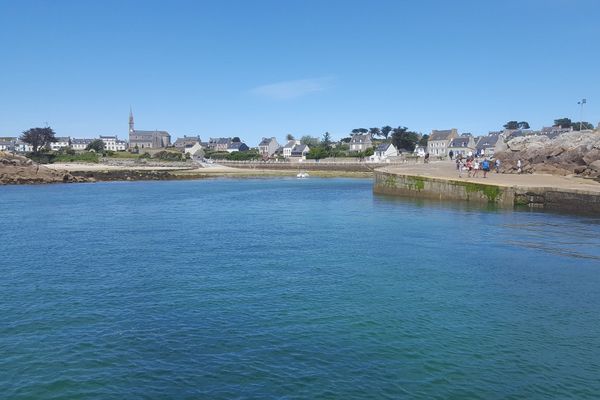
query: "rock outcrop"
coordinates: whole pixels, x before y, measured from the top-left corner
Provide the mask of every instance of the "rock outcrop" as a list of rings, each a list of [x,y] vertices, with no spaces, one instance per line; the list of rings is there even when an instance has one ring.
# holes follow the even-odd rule
[[[551,140],[548,136],[528,136],[518,137],[507,142],[507,148],[503,151],[497,152],[496,156],[501,162],[501,169],[506,173],[516,173],[518,159],[522,160],[522,173],[546,173],[558,175],[579,175],[594,178],[600,178],[600,130],[590,131],[576,131],[564,133]]]
[[[65,171],[58,171],[47,168],[45,166],[38,164],[23,156],[10,154],[5,152],[0,152],[0,185],[7,184],[32,184],[55,183],[62,183],[85,182],[89,180],[81,177],[76,177]]]

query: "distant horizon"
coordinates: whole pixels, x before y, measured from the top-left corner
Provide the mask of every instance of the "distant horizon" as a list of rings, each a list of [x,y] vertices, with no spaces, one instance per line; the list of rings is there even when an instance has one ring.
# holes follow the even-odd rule
[[[127,117],[131,105],[139,130],[167,130],[173,138],[186,136],[243,138],[247,143],[259,142],[262,137],[321,136],[327,131],[338,140],[355,128],[403,126],[426,135],[433,129],[453,129],[479,136],[501,129],[508,120],[526,121],[533,127],[550,126],[554,119],[565,117],[577,122],[581,119],[579,100],[587,99],[582,119],[596,126],[600,120],[600,101],[593,95],[600,92],[597,68],[600,57],[593,45],[593,37],[600,37],[600,3],[593,0],[539,0],[475,3],[465,0],[450,3],[379,1],[367,4],[354,1],[276,1],[200,3],[180,0],[168,3],[158,1],[122,3],[114,0],[98,3],[28,1],[0,2],[0,35],[12,38],[4,50],[0,78],[0,136],[17,136],[27,129],[49,125],[59,135],[86,139],[108,134],[127,139]]]

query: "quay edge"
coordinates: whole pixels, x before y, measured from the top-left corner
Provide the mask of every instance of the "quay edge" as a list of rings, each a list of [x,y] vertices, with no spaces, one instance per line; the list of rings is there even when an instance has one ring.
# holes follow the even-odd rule
[[[502,208],[525,207],[575,213],[580,213],[600,215],[600,193],[591,191],[545,187],[517,186],[508,186],[462,180],[375,170],[373,192],[377,194],[437,200],[465,201],[482,204],[494,204]]]

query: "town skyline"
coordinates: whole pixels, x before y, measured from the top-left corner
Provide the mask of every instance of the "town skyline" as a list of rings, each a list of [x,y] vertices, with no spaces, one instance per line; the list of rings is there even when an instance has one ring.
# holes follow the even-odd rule
[[[594,95],[600,91],[595,69],[599,57],[588,41],[600,35],[600,29],[594,22],[600,15],[600,3],[581,0],[572,2],[550,1],[509,2],[475,5],[468,2],[410,4],[393,2],[370,4],[335,2],[319,4],[260,2],[249,5],[239,1],[228,5],[176,2],[172,5],[129,3],[77,4],[65,2],[7,2],[0,4],[0,33],[15,40],[5,53],[0,80],[4,89],[0,99],[0,136],[14,136],[27,129],[48,124],[60,135],[90,138],[99,135],[127,136],[125,118],[131,105],[143,130],[167,130],[173,136],[244,136],[248,142],[258,142],[261,137],[319,135],[326,131],[339,139],[355,128],[394,123],[425,134],[434,129],[456,128],[479,136],[500,128],[507,120],[527,120],[532,127],[546,126],[556,118],[580,119],[579,100],[588,99],[582,118],[596,126],[600,118],[600,109]],[[564,15],[584,15],[579,23],[567,23]]]

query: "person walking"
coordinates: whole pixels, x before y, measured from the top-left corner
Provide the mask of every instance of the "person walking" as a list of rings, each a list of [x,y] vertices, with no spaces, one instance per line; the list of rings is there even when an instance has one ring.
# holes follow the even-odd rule
[[[517,164],[517,173],[520,174],[522,173],[522,163],[520,159],[518,159]]]
[[[477,177],[480,167],[480,165],[476,158],[473,162],[473,173],[472,177],[474,178]]]
[[[501,164],[500,160],[496,158],[495,162],[494,162],[496,173],[499,173],[500,165]]]
[[[487,174],[490,170],[490,165],[488,160],[485,157],[481,165],[481,169],[483,170],[483,178],[487,178]]]

